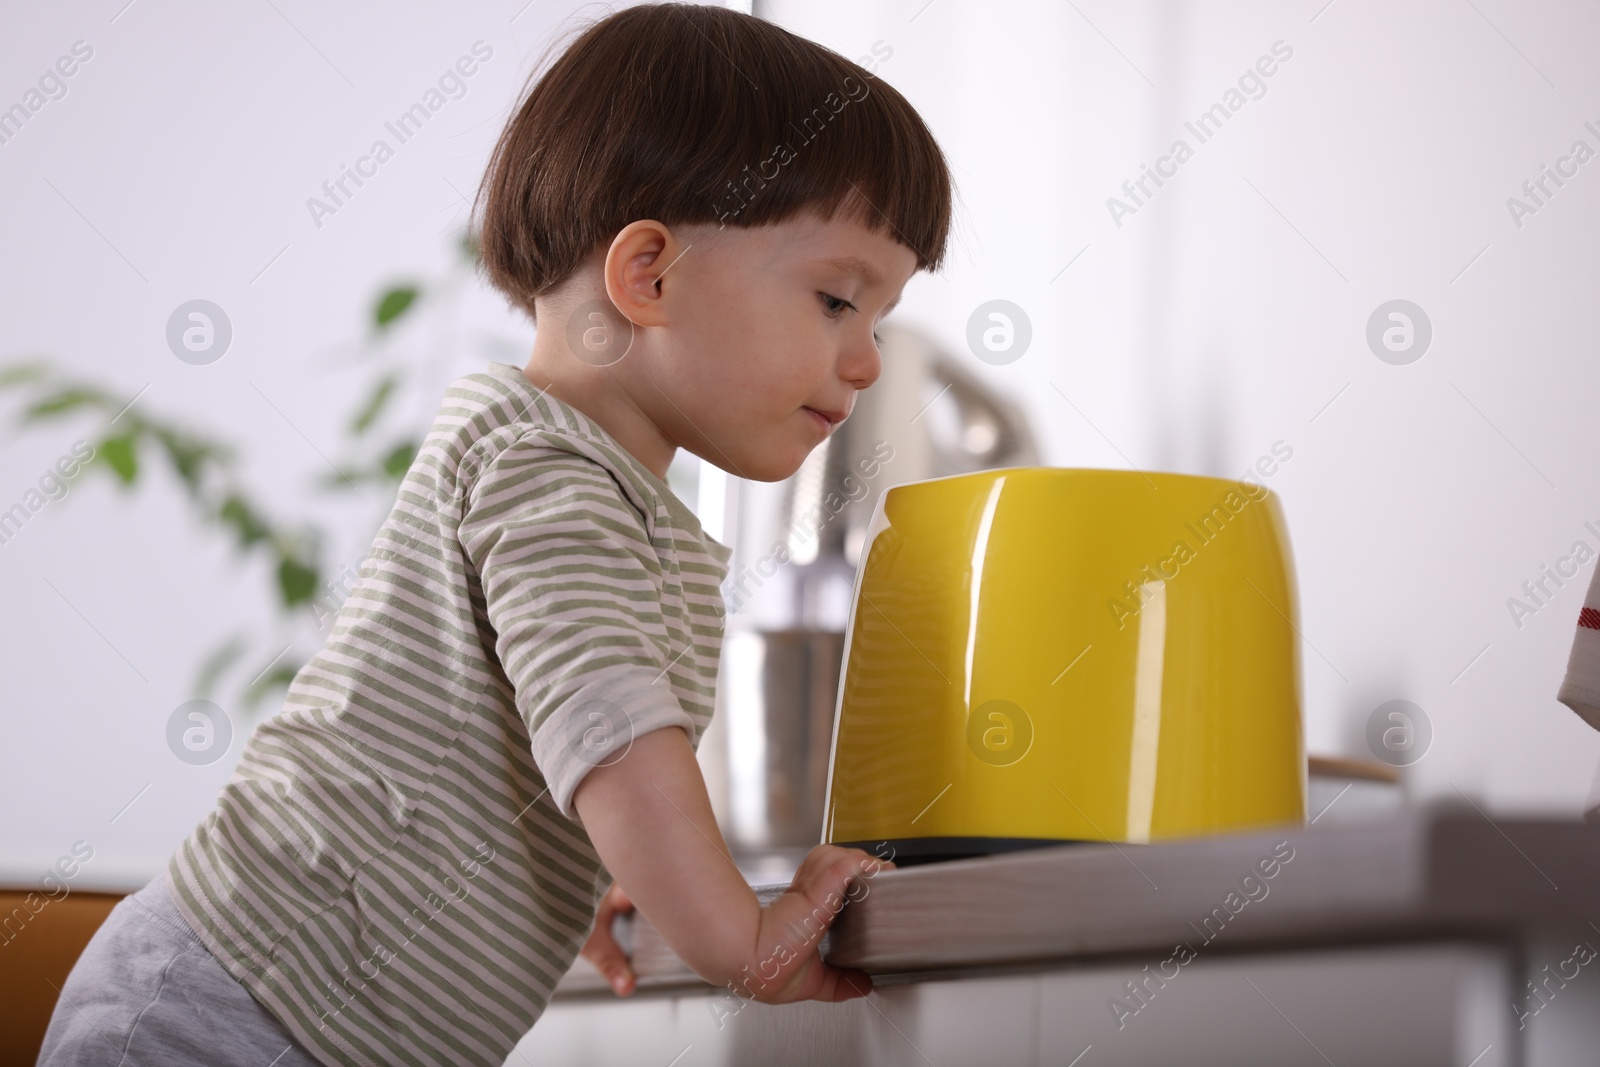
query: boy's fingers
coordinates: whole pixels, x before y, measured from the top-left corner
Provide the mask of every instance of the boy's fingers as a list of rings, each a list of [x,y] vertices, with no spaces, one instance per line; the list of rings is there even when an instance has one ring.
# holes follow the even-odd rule
[[[874,875],[892,867],[891,863],[880,858],[858,850],[853,850],[831,868],[837,877],[842,871],[842,880],[847,884],[869,879]]]
[[[631,989],[634,979],[632,969],[628,960],[615,940],[607,935],[595,943],[587,954],[590,961],[620,996]]]
[[[612,922],[615,915],[634,911],[633,905],[617,884],[613,885],[602,898],[597,910],[595,926],[581,953],[606,979],[618,995],[625,995],[633,990],[635,980],[630,959],[623,951],[612,930]]]
[[[864,971],[849,969],[836,969],[837,980],[834,984],[832,995],[828,998],[828,1002],[837,1002],[865,997],[873,991],[872,978]]]
[[[812,922],[820,929],[830,926],[850,896],[852,885],[894,866],[891,862],[856,849],[843,849],[832,846],[819,846],[812,851],[792,880],[786,895],[794,894],[787,902],[781,897],[773,904],[786,913],[791,909],[804,909],[810,912]],[[838,909],[823,906],[832,894],[841,901]]]
[[[820,881],[832,884],[839,883],[864,875],[869,875],[883,868],[885,861],[857,849],[840,849],[829,846],[824,846],[812,852],[814,866],[809,871],[804,867],[797,873],[795,881]],[[828,848],[826,853],[821,848]]]
[[[793,958],[776,970],[790,978],[775,1003],[797,998],[833,1002],[866,997],[873,989],[872,979],[865,972],[832,967],[817,954],[820,938],[833,924],[848,901],[862,897],[850,890],[854,883],[866,881],[883,870],[895,868],[893,862],[859,849],[820,844],[809,851],[784,892],[764,908],[762,949],[765,959],[775,959],[780,945],[787,945]],[[807,931],[798,937],[795,930]]]

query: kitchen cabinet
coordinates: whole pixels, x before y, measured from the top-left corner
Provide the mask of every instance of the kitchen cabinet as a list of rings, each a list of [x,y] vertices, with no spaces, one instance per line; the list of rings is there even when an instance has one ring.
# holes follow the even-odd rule
[[[1302,1064],[1517,1067],[1594,1062],[1600,1034],[1600,829],[1578,821],[1494,818],[1464,805],[1411,809],[1385,820],[1145,845],[1066,844],[1020,853],[904,868],[878,875],[866,896],[846,907],[822,943],[826,959],[874,975],[872,996],[836,1005],[739,1003],[689,973],[640,916],[630,931],[639,984],[635,995],[618,999],[581,959],[507,1063],[706,1065],[848,1063],[927,1065]],[[761,885],[756,894],[770,900],[783,886]]]

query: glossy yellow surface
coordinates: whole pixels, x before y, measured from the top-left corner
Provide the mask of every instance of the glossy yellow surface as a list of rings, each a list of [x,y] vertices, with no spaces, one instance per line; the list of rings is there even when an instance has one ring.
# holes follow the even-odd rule
[[[879,499],[857,577],[836,714],[823,841],[842,842],[915,837],[982,836],[1141,842],[1304,822],[1306,793],[1295,584],[1287,532],[1277,495],[1255,482],[1138,471],[1028,467],[999,469],[890,487]]]

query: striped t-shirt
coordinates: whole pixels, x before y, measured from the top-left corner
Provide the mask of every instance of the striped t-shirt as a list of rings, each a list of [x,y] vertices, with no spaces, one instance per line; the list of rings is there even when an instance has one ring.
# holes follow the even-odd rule
[[[313,1053],[330,1064],[500,1064],[539,1016],[592,929],[599,899],[611,883],[572,805],[572,793],[587,769],[624,758],[631,739],[661,726],[682,726],[696,747],[711,718],[725,612],[721,590],[732,550],[711,538],[668,486],[583,413],[536,388],[516,365],[497,363],[450,383],[442,405],[323,648],[294,676],[281,712],[257,726],[218,802],[168,863],[177,905],[213,954]]]

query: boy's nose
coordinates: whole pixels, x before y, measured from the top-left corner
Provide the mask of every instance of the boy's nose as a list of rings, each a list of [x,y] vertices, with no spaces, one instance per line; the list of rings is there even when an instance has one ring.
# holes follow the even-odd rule
[[[878,380],[882,372],[882,360],[876,344],[869,333],[864,342],[856,342],[842,355],[840,371],[841,376],[852,383],[858,389],[866,389]]]

